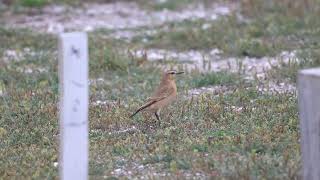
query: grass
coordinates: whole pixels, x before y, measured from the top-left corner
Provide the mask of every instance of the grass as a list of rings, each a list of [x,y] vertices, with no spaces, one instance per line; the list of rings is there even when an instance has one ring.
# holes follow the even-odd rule
[[[45,5],[54,4],[54,3],[57,4],[74,5],[80,5],[81,1],[82,0],[60,0],[56,1],[50,0],[5,0],[3,3],[7,5],[9,7],[16,8],[14,9],[21,8],[41,8],[45,6]]]
[[[134,171],[139,166],[155,168],[155,172],[167,173],[171,176],[182,177],[187,173],[201,172],[209,176],[215,171],[219,177],[243,177],[247,175],[251,177],[278,178],[295,178],[299,175],[294,173],[299,167],[299,143],[298,123],[295,97],[289,94],[274,96],[258,94],[254,89],[247,90],[239,89],[234,94],[222,96],[205,95],[197,99],[178,101],[175,106],[168,109],[163,113],[163,120],[162,127],[155,130],[145,128],[146,122],[140,116],[133,121],[129,121],[124,114],[128,114],[127,108],[120,106],[105,112],[103,106],[92,109],[90,115],[99,114],[98,118],[92,115],[92,129],[99,127],[93,138],[100,141],[95,142],[92,150],[94,159],[103,159],[114,158],[103,165],[112,169],[120,168],[134,172],[134,176],[141,176],[146,173],[153,176],[151,171]],[[134,125],[143,129],[133,134],[109,135],[108,132],[113,132]],[[110,170],[104,169],[94,176],[112,175]],[[92,167],[100,167],[102,163],[94,163]],[[243,111],[239,112],[233,107],[242,107]],[[106,149],[106,153],[99,153],[101,149]],[[129,104],[130,108],[139,104]],[[274,169],[274,165],[278,166],[279,171]],[[118,164],[120,158],[123,162]],[[117,124],[113,120],[117,118]],[[256,161],[260,166],[256,167]]]
[[[297,5],[302,8],[288,9],[285,3],[266,2],[262,1],[256,2],[247,1],[252,3],[243,7],[251,5],[255,6],[256,4],[261,5],[250,12],[245,8],[242,19],[236,14],[232,14],[228,16],[221,18],[213,22],[209,22],[205,20],[187,20],[183,22],[169,24],[169,30],[160,31],[156,35],[144,37],[138,37],[132,41],[136,43],[143,39],[148,39],[148,43],[145,43],[145,47],[175,49],[179,50],[202,49],[208,49],[217,48],[222,50],[227,56],[245,56],[254,57],[273,56],[284,50],[291,51],[289,50],[303,49],[311,47],[319,49],[318,39],[319,29],[319,22],[317,19],[317,13],[316,8],[320,8],[315,4],[315,10],[306,12],[302,9],[306,8],[302,1]]]
[[[142,66],[134,63],[127,55],[119,53],[119,48],[123,45],[112,41],[108,42],[96,40],[94,35],[90,35],[90,41],[97,42],[90,48],[91,66],[90,79],[103,78],[103,83],[93,83],[91,87],[89,119],[90,117],[90,178],[99,179],[104,176],[116,176],[111,172],[115,169],[124,169],[132,172],[132,176],[156,177],[152,172],[165,173],[169,177],[183,178],[186,174],[196,177],[196,172],[206,176],[225,178],[240,177],[275,178],[288,179],[292,177],[297,178],[296,171],[299,167],[299,132],[297,127],[298,121],[295,96],[291,94],[279,95],[267,95],[259,94],[253,87],[249,90],[238,88],[233,94],[216,96],[208,94],[194,99],[183,99],[184,92],[191,87],[195,87],[219,84],[237,84],[242,82],[234,75],[225,73],[205,74],[194,72],[178,78],[178,86],[181,96],[174,106],[164,110],[162,114],[163,121],[161,127],[154,129],[148,127],[151,119],[146,119],[140,115],[133,119],[128,118],[129,113],[139,106],[157,84],[160,70],[147,63]],[[0,78],[5,93],[0,102],[1,152],[0,177],[7,178],[31,177],[36,179],[43,178],[56,178],[59,170],[52,165],[58,159],[58,117],[57,113],[58,91],[57,64],[55,55],[56,45],[54,40],[51,45],[43,46],[49,53],[15,62],[5,63],[5,68],[1,71]],[[15,42],[21,42],[17,49],[27,46],[38,47],[45,43],[46,39],[33,33],[23,33],[16,30]],[[139,132],[119,134],[108,134],[133,126],[140,128]],[[41,67],[49,70],[44,72],[35,71],[29,74],[22,73],[19,68],[37,68]],[[110,104],[106,106],[95,106],[91,103],[97,100],[108,100]],[[9,43],[1,45],[3,49],[12,48]],[[125,64],[113,65],[113,60],[119,60]],[[100,46],[99,51],[95,49],[95,45]],[[142,170],[136,170],[139,165]],[[11,42],[9,36],[7,42]],[[236,108],[242,108],[241,112]]]
[[[157,3],[150,3],[150,5],[149,5],[152,9],[157,10],[163,10],[165,9],[170,10],[177,10],[191,3],[194,3],[194,0],[185,0],[175,1],[177,0],[170,1],[166,0],[162,2],[161,1]]]
[[[51,4],[61,4],[77,6],[82,5],[80,4],[84,1],[78,0],[60,0],[56,1],[50,0],[5,0],[4,3],[10,6],[22,7],[27,8],[40,8],[46,5]],[[148,9],[157,11],[166,9],[167,10],[178,10],[188,5],[188,4],[198,2],[194,0],[170,0],[161,2],[161,1],[154,3],[156,2],[151,2],[147,0],[137,0],[134,2],[137,2],[140,6]],[[113,2],[116,0],[103,0],[105,1],[99,0],[95,0],[95,2],[100,2],[106,3]],[[129,1],[127,0],[117,0],[120,1]]]
[[[35,33],[27,29],[18,29],[20,30],[10,29],[0,27],[0,31],[1,35],[0,40],[2,42],[0,45],[0,52],[2,53],[6,50],[10,49],[14,49],[18,51],[20,51],[24,48],[26,47],[32,50],[38,49],[41,50],[48,50],[53,48],[57,43],[57,39],[50,35],[45,34]],[[37,40],[41,39],[44,41],[39,41]]]
[[[272,56],[279,52],[280,44],[276,45],[271,42],[261,39],[264,37],[254,37],[250,34],[250,28],[256,28],[254,27],[249,27],[255,25],[246,25],[246,24],[237,22],[236,17],[225,17],[212,23],[204,20],[199,21],[190,21],[188,20],[181,23],[172,23],[169,31],[161,31],[154,36],[142,37],[136,37],[132,42],[137,43],[143,38],[148,40],[144,47],[151,48],[163,48],[176,49],[181,51],[192,50],[197,50],[204,49],[209,50],[215,48],[222,49],[224,53],[230,56],[240,56],[261,57],[267,55]],[[212,27],[205,29],[203,27],[208,24]]]
[[[90,179],[144,177],[150,179],[160,177],[182,179],[188,178],[241,179],[300,179],[300,135],[296,93],[276,94],[259,93],[255,87],[259,82],[245,83],[241,76],[227,72],[215,73],[201,73],[193,70],[177,78],[178,83],[179,97],[175,104],[163,110],[161,127],[152,127],[155,121],[146,113],[139,114],[133,119],[127,118],[150,94],[160,79],[160,68],[147,61],[140,61],[123,52],[129,45],[119,40],[101,38],[99,33],[94,32],[89,35],[90,48],[90,107],[89,111],[90,127],[90,154],[89,171]],[[53,165],[58,159],[58,114],[57,110],[58,96],[57,39],[53,36],[41,34],[26,30],[0,28],[0,89],[0,128],[0,179],[18,179],[26,177],[32,179],[58,179],[58,169]],[[293,63],[271,71],[268,77],[274,79],[293,78],[299,68],[318,65],[319,59],[316,23],[312,14],[304,14],[303,21],[298,22],[302,18],[282,16],[282,11],[277,12],[274,4],[271,9],[261,3],[263,9],[252,14],[242,13],[251,19],[251,23],[239,24],[234,15],[220,20],[221,26],[212,25],[210,30],[204,31],[199,28],[204,22],[184,22],[180,24],[173,24],[173,29],[177,28],[176,35],[172,33],[150,37],[150,42],[144,47],[175,48],[182,50],[211,48],[216,47],[223,49],[226,54],[241,56],[247,55],[257,57],[276,54],[282,50],[301,49],[298,56],[305,60],[298,64]],[[212,85],[222,85],[235,87],[228,93],[221,92],[217,94],[210,93],[191,98],[186,98],[188,89]],[[23,56],[21,60],[6,62],[3,57],[6,50],[22,51],[26,47],[32,51],[44,53]],[[218,33],[212,38],[204,38],[201,33],[214,33]],[[138,130],[125,133],[119,131],[135,126]],[[233,43],[236,47],[238,41],[246,48],[230,47]],[[96,101],[106,101],[107,105],[94,105]],[[141,46],[138,38],[131,44]],[[22,72],[29,69],[34,70],[28,73]],[[252,11],[262,7],[251,7]],[[170,40],[175,35],[180,38]],[[255,43],[262,44],[261,49]],[[46,71],[38,71],[40,67]]]
[[[302,61],[298,62],[293,61],[289,65],[283,64],[278,68],[274,68],[270,74],[269,78],[275,79],[281,81],[281,79],[289,79],[293,84],[296,80],[296,74],[299,69],[316,66],[320,66],[319,45],[319,21],[317,20],[318,14],[320,8],[317,0],[293,2],[285,1],[281,3],[273,1],[241,1],[243,8],[241,14],[241,18],[235,13],[228,16],[219,18],[217,21],[211,22],[204,20],[186,20],[182,22],[177,22],[169,23],[162,28],[154,35],[143,35],[135,37],[132,41],[133,44],[142,44],[144,48],[174,49],[178,51],[199,50],[205,50],[209,51],[214,48],[221,49],[224,56],[249,57],[259,58],[267,56],[271,57],[275,56],[284,51],[297,51],[297,57]]]
[[[47,1],[43,0],[22,0],[21,3],[23,6],[32,7],[41,7],[48,3]]]
[[[58,1],[50,0],[4,0],[0,5],[0,9],[6,10],[9,9],[13,9],[15,13],[18,13],[27,12],[32,9],[39,9],[47,5],[56,4],[66,5],[77,6],[81,6],[84,1],[80,0],[56,0]],[[147,0],[134,0],[143,8],[149,10],[159,11],[164,10],[178,10],[188,5],[188,4],[197,2],[198,1],[192,0],[172,0],[160,2],[154,3],[156,2],[151,2]],[[116,1],[114,0],[96,0],[90,2],[101,3],[108,3]],[[121,1],[129,1],[127,0],[117,0],[118,2]],[[1,5],[7,5],[5,6],[1,7],[3,6]],[[1,16],[1,11],[0,14]]]
[[[192,82],[186,82],[192,85],[191,86],[198,88],[201,87],[206,87],[212,85],[220,85],[237,84],[240,80],[241,78],[237,76],[240,76],[236,74],[232,74],[225,72],[220,72],[216,73],[205,73],[197,75],[194,75],[192,78]]]

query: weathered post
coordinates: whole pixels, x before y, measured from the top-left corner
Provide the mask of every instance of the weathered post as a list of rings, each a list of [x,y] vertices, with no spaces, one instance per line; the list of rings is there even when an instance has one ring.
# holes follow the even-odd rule
[[[298,75],[298,94],[299,108],[300,118],[301,138],[301,142],[303,173],[303,179],[308,180],[320,180],[320,68],[301,70]]]
[[[84,33],[65,33],[60,35],[59,36],[59,59],[60,103],[59,107],[60,113],[60,149],[59,162],[60,178],[63,180],[84,180],[88,179],[88,56],[87,35]]]

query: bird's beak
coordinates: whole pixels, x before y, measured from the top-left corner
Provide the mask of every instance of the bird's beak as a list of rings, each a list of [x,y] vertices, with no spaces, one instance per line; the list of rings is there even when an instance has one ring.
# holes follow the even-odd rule
[[[177,72],[176,74],[183,74],[185,72],[183,71],[179,71],[181,72]]]

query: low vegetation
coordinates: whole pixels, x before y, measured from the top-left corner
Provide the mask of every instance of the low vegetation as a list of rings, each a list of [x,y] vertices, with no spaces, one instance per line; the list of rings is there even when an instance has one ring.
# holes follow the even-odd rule
[[[90,179],[138,177],[155,178],[163,177],[182,179],[189,177],[198,178],[235,179],[300,179],[300,154],[297,98],[295,93],[269,93],[258,91],[256,87],[260,82],[255,81],[248,83],[239,74],[226,72],[216,73],[202,73],[195,70],[177,78],[179,93],[177,102],[162,112],[162,122],[159,128],[148,113],[141,113],[133,119],[127,118],[150,94],[159,81],[161,69],[157,64],[141,59],[132,58],[124,49],[138,46],[162,48],[174,48],[180,50],[219,48],[223,50],[225,56],[250,56],[254,57],[273,56],[284,50],[299,50],[298,57],[302,59],[300,63],[281,66],[268,72],[268,80],[290,78],[294,83],[297,70],[303,67],[319,65],[318,40],[319,28],[315,13],[319,8],[315,1],[303,1],[311,3],[297,7],[296,2],[289,6],[290,0],[278,4],[273,1],[258,1],[254,3],[250,1],[241,1],[249,4],[241,11],[245,21],[239,21],[236,14],[223,18],[212,23],[209,29],[205,30],[201,28],[206,21],[174,23],[170,32],[161,32],[149,37],[147,43],[140,41],[140,37],[129,43],[110,38],[102,39],[97,32],[90,33],[90,108],[89,112],[90,126]],[[58,160],[58,141],[59,137],[58,118],[58,88],[57,39],[52,35],[45,35],[27,30],[0,28],[0,179],[7,179],[27,177],[34,179],[54,179],[58,177],[58,168],[54,165]],[[197,96],[190,97],[187,92],[193,88],[224,85],[228,89],[217,93],[208,93]],[[26,47],[32,52],[17,59],[6,58],[9,49],[13,53],[23,52]],[[130,128],[134,130],[123,131]]]
[[[318,7],[312,7],[313,11],[307,9],[308,4],[303,2],[291,3],[300,8],[292,9],[287,9],[291,2],[285,3],[280,3],[260,1],[258,2],[252,2],[244,5],[241,7],[252,6],[253,9],[243,8],[243,14],[232,14],[229,16],[220,18],[212,23],[205,20],[189,20],[182,22],[168,24],[170,30],[165,30],[161,31],[155,35],[142,37],[137,37],[134,42],[138,42],[140,38],[147,38],[146,47],[175,49],[181,50],[200,49],[210,49],[215,48],[222,49],[226,55],[233,56],[249,56],[254,57],[273,56],[284,50],[288,50],[305,49],[306,47],[319,48],[317,37],[319,32],[319,22],[317,18]]]

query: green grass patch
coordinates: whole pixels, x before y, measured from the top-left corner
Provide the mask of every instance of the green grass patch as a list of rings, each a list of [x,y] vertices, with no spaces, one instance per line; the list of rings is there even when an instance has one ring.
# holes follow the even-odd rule
[[[225,72],[217,72],[215,73],[206,73],[200,74],[194,77],[193,76],[192,82],[193,80],[192,85],[193,83],[194,87],[204,87],[212,85],[221,85],[236,84],[236,82],[240,80],[240,77],[238,77],[239,75],[227,73]]]
[[[280,66],[274,68],[268,72],[268,77],[280,81],[284,79],[289,81],[290,82],[294,83],[297,81],[297,77],[298,71],[302,69],[316,67],[320,66],[320,56],[319,51],[320,49],[311,49],[307,48],[297,53],[297,57],[292,59],[287,63],[280,63]]]
[[[131,171],[133,177],[158,178],[160,173],[165,174],[166,178],[185,179],[189,173],[190,177],[199,178],[195,173],[200,172],[204,177],[222,179],[300,179],[300,136],[296,94],[264,94],[257,91],[255,82],[244,88],[242,79],[235,74],[191,72],[177,77],[179,96],[177,101],[171,106],[161,112],[161,126],[154,128],[149,126],[152,119],[142,113],[133,119],[127,118],[152,92],[160,80],[161,70],[150,63],[146,62],[141,64],[124,52],[127,44],[117,40],[103,38],[94,33],[89,36],[90,48],[90,107],[89,111],[90,127],[90,178],[97,179],[118,176],[112,172],[116,169],[123,169],[127,172]],[[1,51],[0,63],[2,67],[0,73],[0,90],[4,92],[0,97],[0,179],[18,179],[22,178],[43,179],[58,179],[58,168],[52,165],[58,160],[58,94],[57,37],[21,30],[16,30],[0,28]],[[301,47],[304,51],[298,56],[305,57],[306,62],[298,66],[292,65],[280,76],[276,70],[275,77],[293,76],[298,68],[319,64],[318,44],[316,42],[318,32],[312,15],[302,22],[286,16],[281,20],[276,20],[270,12],[275,11],[275,15],[280,15],[272,5],[268,16],[264,19],[259,16],[251,23],[239,23],[234,16],[222,19],[219,25],[214,25],[208,30],[200,30],[196,24],[194,33],[191,27],[193,22],[181,23],[182,31],[177,28],[176,45],[180,49],[219,47],[227,53],[239,55],[261,56],[275,54],[281,50]],[[235,86],[233,93],[207,94],[187,99],[184,93],[190,88],[210,85],[228,85]],[[29,47],[36,55],[22,57],[21,61],[3,62],[3,52],[9,49],[18,51]],[[147,46],[166,47],[173,47],[168,37],[157,36],[159,41],[152,42]],[[118,134],[117,132],[133,126],[137,127],[140,131]],[[93,105],[97,100],[108,101],[106,105]],[[25,73],[21,70],[32,68],[33,72]],[[256,52],[254,47],[258,47],[261,42],[261,50]],[[208,33],[213,36],[202,36],[201,33]],[[247,48],[238,48],[237,42]],[[36,71],[43,67],[46,71]],[[43,54],[36,53],[40,51],[48,52]],[[261,16],[267,12],[264,8]],[[180,38],[180,31],[184,32]]]
[[[304,2],[295,3],[298,8],[291,7],[289,3],[277,3],[273,1],[264,2],[260,1],[257,3],[252,3],[253,12],[245,11],[242,18],[235,14],[220,18],[212,23],[205,20],[199,20],[191,21],[187,20],[183,22],[169,24],[169,30],[163,30],[152,36],[146,36],[138,37],[132,41],[137,43],[144,39],[149,40],[145,43],[145,47],[182,50],[201,49],[207,49],[218,48],[222,50],[226,56],[245,56],[254,57],[273,56],[284,50],[291,51],[289,50],[304,49],[310,47],[319,49],[319,45],[317,37],[319,37],[319,22],[317,19],[318,15],[316,10],[320,9],[318,3],[311,1],[313,11],[309,11]]]
[[[167,1],[156,3],[152,3],[151,7],[155,10],[161,10],[165,9],[170,10],[177,10],[185,6],[186,6],[191,3],[195,1],[193,0],[165,0]]]
[[[48,1],[44,0],[21,0],[20,2],[23,6],[30,7],[41,7],[48,3]]]
[[[192,86],[202,86],[218,84],[225,84],[236,85],[241,83],[236,76],[223,73],[202,74],[195,72],[177,77],[180,96],[176,103],[163,111],[161,115],[163,120],[160,128],[150,129],[149,124],[150,119],[139,115],[134,119],[129,119],[128,115],[146,99],[158,84],[161,72],[150,63],[140,65],[136,64],[126,55],[121,53],[122,44],[100,40],[90,47],[91,66],[90,79],[102,78],[103,82],[91,83],[89,120],[90,119],[90,178],[99,178],[117,176],[111,171],[121,168],[132,172],[134,177],[141,177],[148,173],[153,178],[152,172],[168,173],[168,177],[185,177],[185,172],[196,178],[195,172],[201,171],[204,176],[210,177],[214,171],[217,177],[225,178],[232,177],[274,178],[285,177],[299,177],[295,173],[299,167],[300,162],[297,102],[295,96],[291,94],[267,95],[258,93],[254,88],[243,89],[241,85],[231,94],[220,96],[215,96],[210,94],[191,99],[182,99],[183,93]],[[0,147],[0,157],[3,161],[0,165],[0,178],[8,178],[31,177],[36,179],[43,178],[58,178],[58,169],[52,165],[58,160],[58,118],[57,109],[58,97],[57,58],[54,52],[56,44],[42,48],[52,52],[39,56],[31,56],[16,62],[4,63],[4,67],[0,73],[1,88],[5,90],[5,95],[0,97]],[[100,57],[108,57],[113,56],[127,64],[122,69],[105,62],[99,62],[99,51],[93,48],[100,45],[100,51],[114,55],[104,54]],[[134,125],[141,130],[133,133],[115,134],[109,134]],[[40,67],[47,68],[45,72],[22,73],[20,68],[35,68]],[[32,36],[23,37],[32,39],[30,46],[37,47],[46,40]],[[93,106],[95,100],[105,100],[118,102],[113,104]],[[242,107],[242,112],[236,111],[233,107]],[[3,49],[10,47],[6,44],[1,45]],[[141,164],[143,170],[135,171]],[[18,46],[24,49],[24,41]],[[90,35],[90,41],[94,40],[94,35]],[[19,34],[12,36],[19,40]]]
[[[0,53],[1,53],[5,52],[3,51],[8,49],[22,51],[24,47],[25,48],[41,50],[46,50],[57,49],[56,45],[57,43],[57,38],[52,35],[37,33],[27,29],[9,29],[0,27],[0,41],[2,42],[0,45]]]

